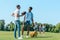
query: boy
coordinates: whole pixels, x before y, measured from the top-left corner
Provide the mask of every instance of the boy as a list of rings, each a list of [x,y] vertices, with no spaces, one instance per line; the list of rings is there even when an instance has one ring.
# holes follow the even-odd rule
[[[39,25],[39,31],[41,35],[42,29],[42,24]]]
[[[38,25],[36,21],[33,28],[35,30],[33,31],[38,31]]]
[[[45,33],[45,24],[43,24],[42,27],[43,33]]]
[[[27,27],[27,34],[26,38],[30,37],[29,36],[30,24],[34,24],[33,17],[33,13],[30,11],[32,11],[32,7],[29,7],[28,12],[26,12],[26,14],[24,16],[24,25],[28,26]],[[23,37],[24,28],[22,30],[22,35]]]
[[[45,29],[45,24],[40,24],[39,29],[40,33],[43,34],[44,37]]]
[[[20,11],[20,5],[18,5],[17,4],[16,9],[13,13],[13,14],[11,15],[15,17],[15,24],[14,33],[14,37],[17,38],[16,36],[16,32],[18,29],[18,39],[22,39],[20,36],[20,27],[21,29],[20,24],[20,16],[21,16],[23,15],[19,15]]]

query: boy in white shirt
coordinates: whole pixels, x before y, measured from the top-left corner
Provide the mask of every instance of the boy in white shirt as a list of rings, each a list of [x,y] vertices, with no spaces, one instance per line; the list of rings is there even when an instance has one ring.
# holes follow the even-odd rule
[[[20,28],[21,30],[20,23],[20,16],[23,16],[18,14],[20,14],[20,5],[18,5],[17,4],[16,9],[13,13],[12,16],[16,17],[15,18],[15,24],[14,33],[14,37],[17,38],[16,36],[16,32],[18,29],[18,39],[22,39],[20,36]]]

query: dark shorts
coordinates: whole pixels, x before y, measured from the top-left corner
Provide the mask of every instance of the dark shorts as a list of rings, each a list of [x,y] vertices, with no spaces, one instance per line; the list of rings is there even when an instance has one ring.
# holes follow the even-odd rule
[[[23,24],[27,25],[30,25],[30,21],[27,21]]]
[[[24,24],[24,27],[22,29],[26,30],[30,30],[30,21],[26,21]]]

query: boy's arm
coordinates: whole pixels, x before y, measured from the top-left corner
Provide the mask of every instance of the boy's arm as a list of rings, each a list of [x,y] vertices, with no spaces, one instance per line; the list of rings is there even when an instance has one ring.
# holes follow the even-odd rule
[[[24,16],[24,23],[25,21],[25,17],[27,16]]]
[[[34,27],[34,22],[33,15],[32,13],[32,23]]]
[[[32,23],[34,27],[34,20],[32,18]]]
[[[22,14],[18,16],[20,17],[25,15],[26,13],[27,12],[22,12]]]
[[[12,16],[14,16],[14,13],[12,13]]]
[[[23,25],[24,27],[25,21],[25,15],[24,18]]]

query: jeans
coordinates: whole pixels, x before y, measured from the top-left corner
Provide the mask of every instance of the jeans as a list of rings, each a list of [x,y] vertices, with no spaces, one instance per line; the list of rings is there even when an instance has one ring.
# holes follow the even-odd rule
[[[14,34],[15,39],[16,37],[16,31],[18,31],[18,37],[20,37],[20,22],[21,21],[17,20],[15,22]]]

